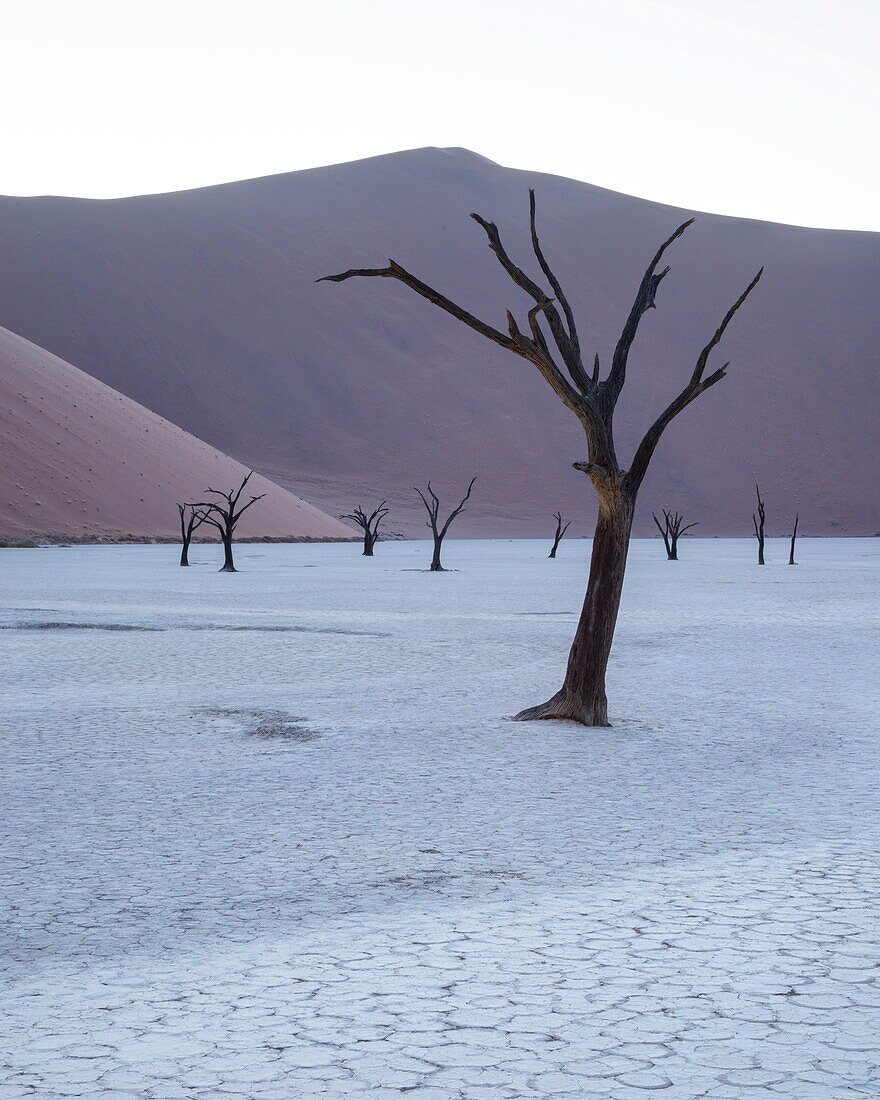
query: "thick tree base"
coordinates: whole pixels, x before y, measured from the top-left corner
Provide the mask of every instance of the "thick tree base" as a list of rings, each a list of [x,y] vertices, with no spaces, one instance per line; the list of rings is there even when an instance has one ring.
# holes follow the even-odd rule
[[[446,571],[445,568],[438,564],[432,564],[429,569],[430,572]]]
[[[235,572],[238,570],[233,566],[225,565],[218,571],[223,572]]]
[[[607,702],[605,698],[588,702],[571,697],[563,689],[543,704],[523,710],[514,716],[513,721],[548,720],[563,720],[576,722],[582,725],[594,727],[611,727],[607,715]]]

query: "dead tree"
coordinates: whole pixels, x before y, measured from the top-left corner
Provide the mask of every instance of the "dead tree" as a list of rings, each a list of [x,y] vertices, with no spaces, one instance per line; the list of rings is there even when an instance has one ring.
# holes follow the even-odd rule
[[[427,486],[427,491],[430,501],[426,497],[419,488],[415,488],[423,503],[428,513],[429,518],[426,524],[432,531],[433,539],[433,553],[429,571],[444,571],[441,561],[441,546],[451,524],[461,512],[470,496],[476,476],[471,481],[465,494],[458,505],[449,515],[442,527],[439,523],[439,513],[440,503],[429,482]]]
[[[193,506],[199,513],[203,521],[213,526],[218,530],[224,549],[224,563],[220,571],[227,572],[237,571],[234,564],[232,547],[235,529],[243,513],[252,505],[264,497],[265,493],[253,497],[246,503],[239,507],[240,498],[253,472],[249,471],[237,490],[219,491],[210,488],[206,490],[207,494],[219,497],[221,502],[199,502]]]
[[[552,547],[548,557],[555,560],[558,547],[567,530],[570,525],[570,521],[563,526],[563,522],[560,511],[554,514],[557,524]]]
[[[764,549],[765,545],[765,537],[764,533],[765,521],[765,509],[758,485],[756,483],[757,509],[757,514],[753,512],[753,522],[754,532],[758,545],[758,564],[762,566],[765,565]]]
[[[684,516],[677,512],[671,513],[663,508],[664,523],[662,525],[656,515],[652,513],[653,519],[663,538],[667,555],[667,560],[678,561],[677,547],[678,540],[685,532],[698,524],[697,522],[682,526]]]
[[[798,528],[799,516],[796,514],[793,530],[790,542],[790,552],[788,564],[793,565],[799,564],[795,560],[795,546]]]
[[[475,213],[471,215],[487,234],[489,246],[514,284],[532,300],[525,332],[508,310],[506,332],[478,318],[392,260],[385,267],[352,269],[323,278],[336,283],[356,277],[393,278],[489,340],[532,363],[568,409],[578,418],[586,435],[587,459],[573,464],[589,478],[599,503],[587,591],[562,687],[546,702],[518,713],[517,719],[566,718],[588,725],[607,725],[605,674],[618,613],[636,497],[657,444],[669,423],[699,396],[725,376],[728,362],[706,375],[708,360],[732,319],[762,276],[760,270],[726,313],[717,329],[698,355],[687,383],[645,433],[627,469],[619,464],[613,434],[613,414],[625,380],[629,354],[643,314],[654,307],[656,293],[669,268],[657,269],[668,247],[681,236],[694,219],[684,222],[663,242],[646,269],[613,354],[606,378],[600,378],[599,355],[595,355],[590,369],[585,366],[574,315],[567,296],[544,255],[536,227],[534,192],[530,192],[530,224],[532,249],[549,291],[513,262],[502,243],[498,227]]]
[[[374,546],[378,538],[378,534],[381,522],[390,510],[385,507],[386,502],[384,500],[368,517],[363,508],[357,507],[353,513],[344,515],[339,518],[351,520],[363,530],[363,556],[374,556]]]
[[[205,522],[203,516],[198,513],[193,505],[188,503],[182,504],[178,502],[177,507],[179,512],[182,544],[180,560],[180,566],[189,567],[188,552],[194,531]]]

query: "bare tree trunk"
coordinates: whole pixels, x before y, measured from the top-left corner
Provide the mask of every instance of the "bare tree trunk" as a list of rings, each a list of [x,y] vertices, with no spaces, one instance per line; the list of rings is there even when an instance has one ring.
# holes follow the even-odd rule
[[[765,536],[764,532],[765,524],[765,505],[760,493],[759,486],[756,484],[757,509],[757,513],[753,513],[753,523],[755,536],[758,544],[758,564],[761,566],[765,565],[765,558],[764,554],[765,542]]]
[[[655,515],[653,518],[660,528],[667,556],[667,560],[677,560],[677,549],[671,544],[667,528],[661,527]]]
[[[585,600],[569,656],[563,688],[544,704],[524,710],[515,716],[517,720],[567,718],[591,726],[608,726],[605,678],[622,591],[635,501],[627,492],[618,489],[611,493],[602,493],[593,542],[589,578]]]
[[[368,529],[364,534],[363,556],[374,556],[374,539],[370,531]]]
[[[428,571],[445,571],[441,563],[441,555],[442,537],[435,535],[433,542],[433,554],[430,566]]]
[[[799,517],[797,514],[796,517],[790,543],[790,554],[788,564],[791,565],[796,565],[795,556],[795,546],[797,535]]]
[[[570,525],[570,522],[563,524],[563,520],[560,512],[554,514],[554,517],[557,521],[553,544],[549,556],[550,559],[555,559],[559,545],[567,530]]]
[[[180,522],[182,548],[181,546],[180,566],[185,567],[189,566],[188,552],[194,531],[206,521],[191,503],[177,503]]]
[[[225,572],[233,572],[237,571],[233,559],[233,550],[232,535],[226,537],[225,535],[222,540],[224,549],[224,563],[220,571]]]

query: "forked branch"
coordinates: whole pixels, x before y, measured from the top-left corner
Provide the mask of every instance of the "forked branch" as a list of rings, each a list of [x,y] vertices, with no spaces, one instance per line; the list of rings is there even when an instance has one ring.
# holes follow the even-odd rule
[[[558,547],[567,530],[570,525],[570,521],[564,523],[560,511],[553,514],[557,522],[552,546],[548,558],[555,559]]]
[[[433,490],[430,482],[428,482],[427,491],[431,499],[428,501],[422,491],[415,486],[415,490],[420,497],[429,515],[429,519],[426,524],[434,534],[442,539],[446,534],[451,523],[463,510],[471,494],[473,486],[478,478],[474,477],[470,482],[466,492],[460,502],[450,514],[443,525],[439,528],[439,513],[440,503],[439,499]]]
[[[759,281],[763,273],[763,266],[728,311],[712,337],[699,354],[693,373],[685,387],[660,415],[647,431],[637,449],[626,478],[631,488],[637,490],[644,477],[654,451],[668,424],[694,400],[725,376],[729,362],[725,362],[720,368],[704,378],[705,369],[712,351],[719,342],[732,318],[742,305]]]
[[[564,403],[582,420],[587,422],[598,438],[604,439],[606,431],[589,396],[595,387],[583,367],[570,307],[540,248],[533,222],[533,241],[538,259],[569,319],[568,331],[551,297],[510,259],[502,243],[497,225],[473,213],[472,217],[486,232],[490,246],[515,284],[528,293],[536,304],[528,313],[530,337],[520,330],[511,311],[507,311],[508,330],[506,334],[471,313],[390,259],[387,267],[352,269],[315,280],[339,282],[358,277],[394,278],[486,338],[534,364]],[[539,314],[545,315],[569,378],[555,361],[540,327]]]
[[[527,293],[545,313],[552,335],[564,363],[575,385],[582,395],[587,395],[592,387],[581,362],[578,340],[572,312],[559,282],[549,266],[542,252],[536,230],[534,190],[530,190],[530,218],[532,242],[536,257],[566,315],[569,325],[567,330],[549,295],[520,268],[513,262],[503,245],[497,225],[474,213],[470,215],[485,231],[490,247],[513,282]],[[535,342],[541,344],[544,338],[535,336]]]
[[[204,518],[192,503],[177,503],[180,521],[181,537],[181,547],[180,566],[188,566],[188,551],[195,530],[205,522]]]
[[[614,351],[610,370],[608,376],[602,384],[603,400],[609,408],[613,409],[625,382],[626,370],[629,352],[636,336],[641,318],[648,309],[655,308],[655,296],[660,283],[670,270],[668,266],[657,274],[656,269],[666,250],[674,241],[678,239],[695,220],[691,218],[679,226],[660,246],[644,273],[634,302]]]
[[[568,335],[572,349],[580,364],[580,345],[574,315],[570,305],[562,287],[546,259],[540,244],[536,226],[536,202],[534,189],[529,189],[530,203],[530,225],[533,250],[541,268],[552,288],[554,294],[564,311],[568,327]]]

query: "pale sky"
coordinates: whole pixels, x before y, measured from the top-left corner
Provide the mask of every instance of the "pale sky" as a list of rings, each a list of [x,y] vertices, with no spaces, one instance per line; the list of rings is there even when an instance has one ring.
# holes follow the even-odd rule
[[[569,176],[623,192],[695,209],[814,226],[876,230],[880,172],[878,143],[880,0],[186,0],[0,0],[2,43],[0,47],[0,193],[109,197],[174,190],[312,167],[426,145],[466,147],[505,165]]]

